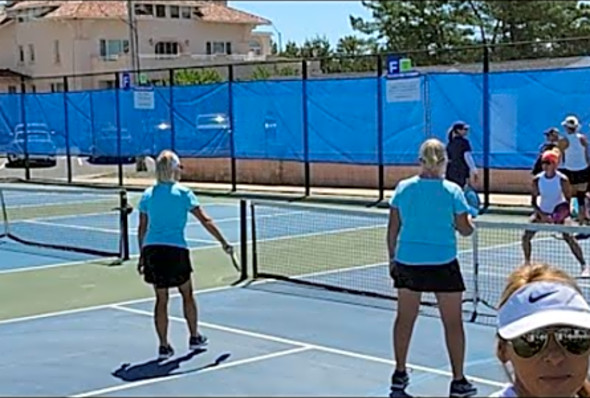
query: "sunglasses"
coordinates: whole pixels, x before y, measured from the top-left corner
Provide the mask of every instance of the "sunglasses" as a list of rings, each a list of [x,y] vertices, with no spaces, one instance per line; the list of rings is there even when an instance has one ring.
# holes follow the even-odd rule
[[[542,161],[541,164],[544,165],[548,165],[553,164],[549,161]]]
[[[556,342],[569,353],[573,355],[582,355],[587,353],[590,349],[590,330],[580,328],[562,327],[560,328],[548,328],[536,330],[509,341],[515,353],[522,358],[531,358],[543,351],[548,345],[550,336],[553,336]]]

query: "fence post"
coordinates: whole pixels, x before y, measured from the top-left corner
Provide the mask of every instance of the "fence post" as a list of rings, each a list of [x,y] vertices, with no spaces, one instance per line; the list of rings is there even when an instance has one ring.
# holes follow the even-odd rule
[[[231,183],[232,187],[231,189],[232,193],[237,191],[237,168],[235,152],[235,125],[234,121],[233,100],[233,92],[234,72],[234,68],[232,63],[228,67],[228,115],[230,123],[230,151]]]
[[[63,91],[64,111],[64,130],[66,149],[67,180],[68,183],[72,183],[72,171],[70,139],[69,121],[68,100],[69,84],[69,80],[67,76],[64,76],[63,79],[64,93]]]
[[[377,86],[377,136],[378,168],[378,187],[379,193],[378,202],[381,202],[384,198],[385,181],[384,166],[383,133],[383,110],[382,87],[383,63],[382,55],[378,54],[377,57],[377,74],[376,78]]]
[[[490,170],[489,166],[490,154],[490,136],[491,132],[490,123],[490,104],[489,81],[489,48],[486,44],[483,48],[484,53],[483,54],[483,178],[484,200],[484,209],[488,208],[490,204]]]
[[[115,93],[116,119],[117,141],[118,172],[119,186],[124,186],[123,175],[123,169],[121,153],[122,138],[121,135],[121,126],[120,103],[120,77],[118,72],[115,72]]]
[[[31,180],[28,148],[28,131],[26,113],[26,86],[25,77],[21,76],[20,80],[21,92],[21,123],[23,124],[24,144],[24,149],[23,147],[24,155],[25,177],[26,180]]]
[[[169,107],[170,129],[170,135],[171,133],[170,140],[171,150],[175,152],[175,126],[174,103],[174,98],[175,72],[173,69],[169,69]],[[159,154],[155,153],[154,155],[156,156]]]
[[[309,139],[308,116],[307,86],[308,75],[308,71],[307,60],[303,58],[302,63],[302,107],[303,129],[304,163],[304,174],[305,196],[310,196],[310,174],[309,151]]]

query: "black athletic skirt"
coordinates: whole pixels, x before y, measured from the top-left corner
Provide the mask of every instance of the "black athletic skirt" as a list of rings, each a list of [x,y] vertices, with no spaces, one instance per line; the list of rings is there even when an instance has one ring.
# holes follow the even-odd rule
[[[448,263],[439,265],[408,265],[397,262],[392,276],[395,288],[403,288],[418,292],[465,292],[465,286],[458,261],[456,259]]]
[[[189,249],[163,245],[147,245],[142,250],[142,257],[144,264],[144,278],[145,282],[153,285],[158,288],[168,288],[177,287],[183,284],[189,280],[193,271],[191,263]]]
[[[559,170],[567,177],[569,182],[571,185],[584,184],[588,182],[590,175],[590,168],[575,171],[564,169]]]

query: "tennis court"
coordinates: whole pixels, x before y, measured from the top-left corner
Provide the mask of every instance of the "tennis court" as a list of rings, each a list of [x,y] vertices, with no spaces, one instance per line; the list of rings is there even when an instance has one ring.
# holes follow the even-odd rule
[[[390,332],[395,306],[386,269],[384,238],[386,210],[354,210],[332,207],[253,202],[246,218],[240,217],[239,204],[235,202],[209,203],[205,207],[216,219],[224,233],[235,243],[240,243],[240,228],[248,224],[249,273],[255,279],[241,286],[213,288],[198,293],[202,332],[209,336],[210,344],[205,352],[189,353],[179,297],[172,299],[170,335],[177,354],[172,360],[155,363],[156,342],[152,319],[153,300],[148,298],[0,320],[0,337],[10,349],[4,354],[9,356],[0,366],[0,395],[135,396],[155,395],[282,396],[386,396],[392,365]],[[478,386],[480,395],[485,396],[498,389],[506,380],[495,356],[493,320],[493,311],[481,302],[495,303],[507,273],[521,263],[520,230],[517,226],[482,222],[476,239],[460,239],[461,261],[468,289],[465,306],[467,337],[466,372]],[[447,395],[450,376],[440,318],[422,315],[416,326],[409,359],[412,381],[409,393],[419,396]],[[533,245],[534,256],[575,271],[576,265],[565,244],[548,231],[538,236]],[[199,225],[190,226],[189,237],[195,250],[214,244]],[[99,230],[116,228],[95,214],[76,218],[75,224]],[[424,315],[436,313],[430,297],[424,297]],[[51,222],[61,225],[70,223],[57,216]],[[205,277],[197,264],[195,281]],[[587,241],[580,241],[585,253],[590,253]],[[479,315],[470,323],[476,302]],[[130,218],[130,232],[136,222],[134,214]]]

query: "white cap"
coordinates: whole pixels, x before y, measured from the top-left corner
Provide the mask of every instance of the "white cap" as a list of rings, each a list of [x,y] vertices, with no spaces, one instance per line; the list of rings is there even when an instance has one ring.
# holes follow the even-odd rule
[[[563,283],[542,281],[530,283],[522,287],[512,294],[508,300],[498,311],[498,335],[505,340],[510,340],[537,329],[554,325],[564,325],[590,329],[590,307],[584,297],[573,288]]]
[[[562,126],[565,126],[573,128],[577,128],[579,125],[579,121],[577,117],[572,115],[569,116],[568,115],[562,123],[561,122]]]

